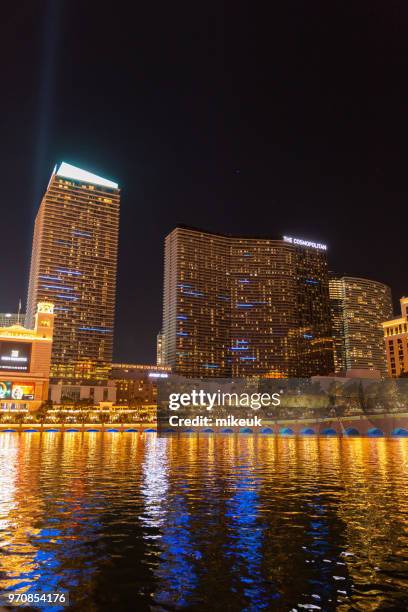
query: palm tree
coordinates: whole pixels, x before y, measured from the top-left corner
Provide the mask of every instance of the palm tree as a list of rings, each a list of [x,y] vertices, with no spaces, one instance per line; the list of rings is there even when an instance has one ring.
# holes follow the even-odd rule
[[[59,410],[56,414],[57,420],[63,425],[65,424],[67,415],[65,410]]]
[[[101,423],[108,423],[110,420],[110,416],[109,412],[104,411],[100,411],[98,416],[100,424]]]
[[[48,410],[53,407],[53,403],[51,400],[47,400],[43,402],[42,402],[38,409],[34,414],[34,419],[42,425],[43,425],[47,418]]]
[[[20,426],[20,428],[25,419],[26,415],[26,413],[22,412],[16,412],[14,416],[13,414],[14,419],[13,417],[14,422]]]

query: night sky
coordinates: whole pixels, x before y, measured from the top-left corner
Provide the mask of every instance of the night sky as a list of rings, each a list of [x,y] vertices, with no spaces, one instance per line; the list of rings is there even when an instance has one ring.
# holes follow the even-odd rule
[[[163,252],[163,238],[179,222],[217,232],[279,236],[283,233],[328,243],[330,269],[384,281],[391,286],[395,302],[408,291],[406,257],[408,124],[407,83],[408,66],[407,3],[401,1],[279,2],[103,2],[67,0],[19,0],[1,5],[1,197],[2,242],[0,311],[15,311],[20,295],[25,305],[34,217],[54,164],[63,160],[119,182],[122,189],[120,249],[115,347],[115,359],[144,363],[154,362],[156,333],[161,328]]]

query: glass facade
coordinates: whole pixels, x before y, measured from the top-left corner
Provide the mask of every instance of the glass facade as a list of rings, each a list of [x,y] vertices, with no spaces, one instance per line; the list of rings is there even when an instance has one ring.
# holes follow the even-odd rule
[[[167,236],[165,246],[165,261],[163,329],[166,339],[165,360],[176,373],[194,377],[240,377],[261,375],[276,378],[331,373],[333,369],[333,350],[331,332],[327,261],[326,251],[294,244],[281,240],[225,236],[184,227],[178,227]]]
[[[120,192],[116,184],[81,170],[68,172],[74,167],[61,163],[62,172],[54,171],[40,206],[35,223],[31,263],[26,322],[30,327],[38,301],[51,301],[55,306],[55,321],[51,368],[51,377],[54,382],[62,381],[79,383],[100,382],[107,379],[112,357],[119,221]],[[77,177],[87,177],[87,183]]]

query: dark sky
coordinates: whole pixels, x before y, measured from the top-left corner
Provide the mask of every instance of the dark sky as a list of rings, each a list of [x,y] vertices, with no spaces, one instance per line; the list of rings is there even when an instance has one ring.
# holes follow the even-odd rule
[[[284,233],[329,243],[330,269],[384,281],[392,287],[395,302],[408,291],[406,258],[408,125],[407,82],[408,67],[407,4],[403,0],[250,2],[108,2],[88,0],[20,0],[1,6],[1,197],[2,242],[0,311],[15,311],[19,296],[26,297],[33,222],[40,198],[55,162],[63,160],[118,181],[122,189],[121,225],[115,358],[144,363],[155,360],[155,336],[161,325],[163,238],[178,222],[219,232],[280,235]]]

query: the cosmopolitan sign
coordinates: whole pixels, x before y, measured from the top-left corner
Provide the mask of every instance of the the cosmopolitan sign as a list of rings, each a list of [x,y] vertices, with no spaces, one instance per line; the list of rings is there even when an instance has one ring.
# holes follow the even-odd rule
[[[283,240],[286,242],[296,245],[313,248],[316,249],[325,251],[327,250],[327,246],[326,244],[318,243],[311,241],[303,240],[303,239],[286,236],[283,236]]]

